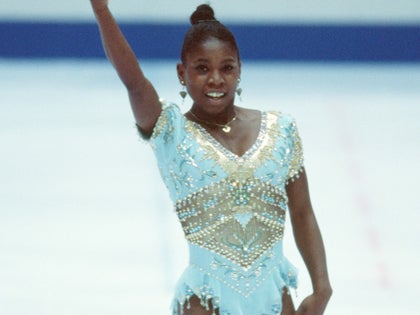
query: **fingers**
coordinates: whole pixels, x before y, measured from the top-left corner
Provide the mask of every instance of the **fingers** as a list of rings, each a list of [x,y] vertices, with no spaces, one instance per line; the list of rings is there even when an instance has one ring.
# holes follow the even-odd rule
[[[283,290],[282,299],[282,310],[281,315],[296,315],[295,310],[292,299],[287,289],[285,289]]]

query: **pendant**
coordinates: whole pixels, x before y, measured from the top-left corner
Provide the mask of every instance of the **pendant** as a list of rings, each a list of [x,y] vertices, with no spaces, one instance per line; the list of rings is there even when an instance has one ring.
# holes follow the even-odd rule
[[[231,127],[227,125],[222,128],[223,132],[228,133],[231,131]]]

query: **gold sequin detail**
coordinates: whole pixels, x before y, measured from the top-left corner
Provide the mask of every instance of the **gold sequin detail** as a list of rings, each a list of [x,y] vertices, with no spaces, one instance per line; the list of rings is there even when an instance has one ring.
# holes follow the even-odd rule
[[[167,105],[168,107],[170,105],[163,99],[159,99],[160,105],[161,103],[162,110],[157,122],[153,130],[152,136],[153,138],[157,138],[167,127],[168,125],[168,121],[169,117],[168,116],[168,112],[166,109]],[[166,132],[169,133],[171,132]]]
[[[293,147],[293,156],[290,162],[288,175],[288,179],[293,181],[295,178],[299,178],[299,174],[303,171],[303,154],[302,143],[299,135],[297,129],[295,122],[293,122],[292,125],[293,130],[292,131]]]
[[[231,178],[227,179],[203,189],[176,203],[177,213],[187,239],[192,243],[224,256],[245,269],[249,268],[266,250],[283,237],[286,199],[282,192],[272,185],[254,178],[241,181]]]

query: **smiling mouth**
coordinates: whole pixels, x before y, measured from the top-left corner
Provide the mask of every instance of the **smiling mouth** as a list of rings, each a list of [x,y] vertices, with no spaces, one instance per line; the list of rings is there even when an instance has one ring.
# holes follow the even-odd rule
[[[206,93],[206,96],[214,99],[218,99],[224,97],[225,95],[225,93],[221,92],[208,92],[210,93]]]

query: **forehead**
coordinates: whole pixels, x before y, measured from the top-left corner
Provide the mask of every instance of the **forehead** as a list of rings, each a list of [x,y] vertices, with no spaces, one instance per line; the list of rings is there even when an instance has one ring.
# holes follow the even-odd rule
[[[216,59],[232,59],[237,62],[238,57],[236,49],[228,42],[212,37],[201,43],[198,43],[188,52],[187,57],[188,61],[193,61],[199,59],[213,60]]]

